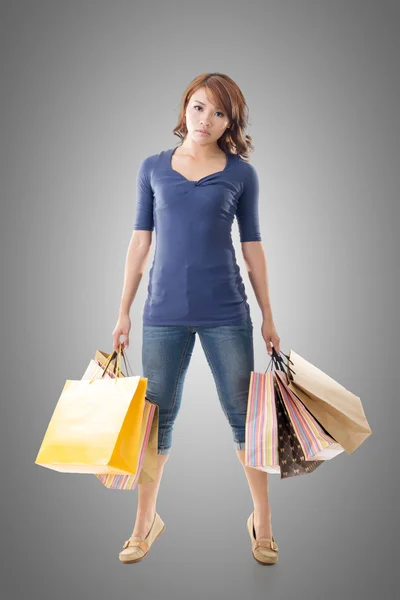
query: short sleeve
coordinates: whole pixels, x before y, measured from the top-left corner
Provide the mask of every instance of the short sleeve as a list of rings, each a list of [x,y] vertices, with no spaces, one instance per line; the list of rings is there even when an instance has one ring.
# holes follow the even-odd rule
[[[134,230],[148,230],[152,231],[154,229],[153,204],[154,196],[150,181],[151,163],[151,157],[146,157],[139,166],[136,179],[136,212],[134,224]]]
[[[253,165],[247,162],[246,167],[247,172],[243,184],[243,190],[238,200],[236,215],[238,223],[239,233],[241,242],[254,241],[261,241],[261,235],[260,230],[258,209],[259,197],[259,182],[257,172]]]

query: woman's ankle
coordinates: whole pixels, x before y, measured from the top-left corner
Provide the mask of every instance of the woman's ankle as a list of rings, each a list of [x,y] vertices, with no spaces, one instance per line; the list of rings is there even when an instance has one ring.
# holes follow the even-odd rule
[[[261,517],[270,519],[271,517],[271,509],[269,504],[267,505],[254,507],[254,513],[255,517]]]
[[[139,508],[137,509],[137,513],[136,515],[138,519],[142,520],[147,520],[155,517],[156,511],[156,507],[147,507],[145,508]]]

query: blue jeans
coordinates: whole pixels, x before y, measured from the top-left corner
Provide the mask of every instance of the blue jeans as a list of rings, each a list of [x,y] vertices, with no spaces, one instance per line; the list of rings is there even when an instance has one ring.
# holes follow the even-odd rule
[[[181,403],[183,386],[194,346],[196,333],[198,334],[215,382],[220,404],[232,430],[235,449],[245,449],[245,429],[248,397],[251,371],[254,370],[253,325],[249,314],[245,321],[234,325],[212,326],[155,326],[142,324],[143,339],[142,350],[142,376],[148,378],[146,397],[159,406],[158,454],[169,454],[172,440],[172,431]]]

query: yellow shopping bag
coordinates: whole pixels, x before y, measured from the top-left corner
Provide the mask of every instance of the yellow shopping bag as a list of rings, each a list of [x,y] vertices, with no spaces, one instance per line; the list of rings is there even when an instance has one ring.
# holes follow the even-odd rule
[[[133,474],[137,472],[139,453],[139,444],[147,384],[147,379],[139,376],[107,378],[103,377],[116,354],[115,350],[110,356],[105,367],[99,367],[102,377],[95,380],[97,373],[91,379],[71,380],[66,381],[34,463],[60,472],[97,474],[112,473]]]
[[[145,400],[139,445],[139,460],[138,469],[135,475],[113,474],[96,474],[96,476],[107,488],[121,490],[134,490],[138,484],[146,483],[155,481],[157,474],[157,468],[159,412],[158,404],[151,402],[146,396]],[[83,378],[90,378],[97,369],[97,365],[104,367],[109,359],[109,354],[100,350],[96,350],[95,357],[91,362]],[[109,363],[107,372],[110,377],[114,377],[112,370],[116,368],[115,359]],[[127,355],[125,361],[125,354],[123,349],[121,353],[124,359],[127,373],[129,361]],[[120,369],[118,376],[123,377],[125,376]]]

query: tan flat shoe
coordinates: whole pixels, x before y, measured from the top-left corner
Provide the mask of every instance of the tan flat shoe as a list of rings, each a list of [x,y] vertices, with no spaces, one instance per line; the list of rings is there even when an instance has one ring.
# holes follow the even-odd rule
[[[249,517],[247,523],[247,527],[252,543],[252,553],[255,560],[262,564],[275,564],[278,559],[278,547],[273,535],[272,539],[268,538],[260,538],[256,539],[254,525],[254,510]]]
[[[165,524],[156,511],[153,523],[148,534],[145,539],[135,536],[133,536],[124,542],[123,548],[119,555],[119,560],[125,564],[129,564],[137,562],[141,560],[145,557],[154,541],[159,537],[166,527]]]

